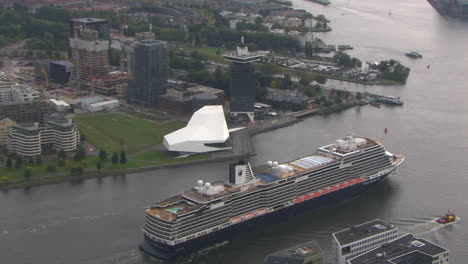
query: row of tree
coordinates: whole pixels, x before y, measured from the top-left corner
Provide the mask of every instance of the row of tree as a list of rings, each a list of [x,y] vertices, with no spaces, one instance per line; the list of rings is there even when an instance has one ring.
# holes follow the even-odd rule
[[[41,49],[54,51],[57,50],[67,50],[68,46],[68,27],[61,22],[56,22],[35,17],[21,9],[0,9],[0,47],[2,47],[13,42],[24,39],[31,39],[26,42],[27,47],[31,49]]]
[[[352,57],[346,53],[342,51],[337,51],[333,57],[333,58],[335,62],[338,66],[342,66],[346,68],[362,67],[362,63],[363,62],[358,59]]]
[[[380,63],[376,64],[371,64],[370,67],[381,71],[385,79],[391,80],[404,84],[409,76],[410,70],[409,68],[404,66],[399,62],[395,60],[390,60],[386,61],[381,61]]]

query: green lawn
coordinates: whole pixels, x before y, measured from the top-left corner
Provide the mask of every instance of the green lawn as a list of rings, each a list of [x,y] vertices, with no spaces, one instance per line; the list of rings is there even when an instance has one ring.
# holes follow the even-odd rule
[[[122,145],[127,154],[134,153],[158,144],[162,144],[163,136],[185,126],[184,122],[178,121],[174,121],[163,123],[158,123],[129,116],[115,113],[108,113],[92,115],[72,117],[75,122],[76,122],[81,133],[85,135],[88,142],[99,149],[103,149],[110,153],[114,151],[120,151]]]

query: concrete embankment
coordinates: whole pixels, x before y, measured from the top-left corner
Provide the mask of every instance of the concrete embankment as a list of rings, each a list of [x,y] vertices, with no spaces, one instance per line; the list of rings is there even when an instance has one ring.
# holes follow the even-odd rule
[[[21,180],[0,184],[0,190],[5,190],[17,188],[25,188],[42,185],[86,180],[89,179],[106,177],[110,176],[125,175],[127,174],[143,172],[169,168],[187,166],[215,162],[219,162],[238,159],[246,159],[256,154],[250,153],[244,153],[242,154],[223,157],[219,157],[203,160],[189,161],[185,162],[164,164],[152,166],[111,171],[101,170],[103,171],[96,170],[90,171],[86,171],[83,175],[71,176],[69,174],[65,174],[58,176],[43,177],[29,180]]]

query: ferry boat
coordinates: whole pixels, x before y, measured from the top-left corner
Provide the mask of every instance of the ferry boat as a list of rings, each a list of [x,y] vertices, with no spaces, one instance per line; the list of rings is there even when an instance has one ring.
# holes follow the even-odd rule
[[[398,98],[396,98],[392,96],[383,96],[381,97],[376,99],[375,101],[387,104],[398,105],[403,105],[403,101],[402,101]]]
[[[310,0],[310,1],[324,5],[328,5],[332,3],[328,0]]]
[[[457,218],[454,213],[449,210],[448,211],[448,212],[439,218],[435,221],[441,224],[446,224],[451,223],[457,221]]]
[[[405,53],[405,54],[407,57],[416,58],[420,58],[424,57],[419,53],[414,51],[409,52]]]
[[[202,251],[215,245],[222,244],[235,236],[258,229],[267,224],[282,221],[314,210],[329,204],[347,200],[368,190],[383,180],[403,162],[405,156],[389,153],[381,143],[374,139],[360,137],[348,136],[333,143],[319,148],[314,154],[284,163],[269,161],[254,171],[249,163],[242,161],[229,165],[228,182],[221,181],[210,183],[199,180],[194,187],[155,204],[146,209],[146,219],[143,227],[144,239],[139,247],[143,252],[157,259],[170,260]]]

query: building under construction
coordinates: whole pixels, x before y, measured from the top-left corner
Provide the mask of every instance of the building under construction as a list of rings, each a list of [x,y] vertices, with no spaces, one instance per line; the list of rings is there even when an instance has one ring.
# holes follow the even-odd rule
[[[126,98],[127,80],[127,73],[119,71],[115,71],[108,74],[108,75],[102,78],[97,78],[92,80],[91,86],[91,90],[93,90],[97,93],[105,95],[116,95],[120,98]]]
[[[74,33],[72,38],[70,38],[70,45],[72,49],[72,57],[74,68],[73,73],[73,77],[76,83],[78,89],[91,89],[92,80],[103,79],[108,75],[110,70],[109,59],[109,38],[105,39],[106,34],[100,32],[100,31],[90,28],[86,28],[87,24],[83,24],[73,20],[74,26]]]
[[[33,102],[24,103],[6,104],[0,104],[0,118],[7,117],[12,120],[20,123],[25,122],[44,122],[44,116],[48,114],[55,113],[55,109],[51,106],[45,101],[35,101]]]

